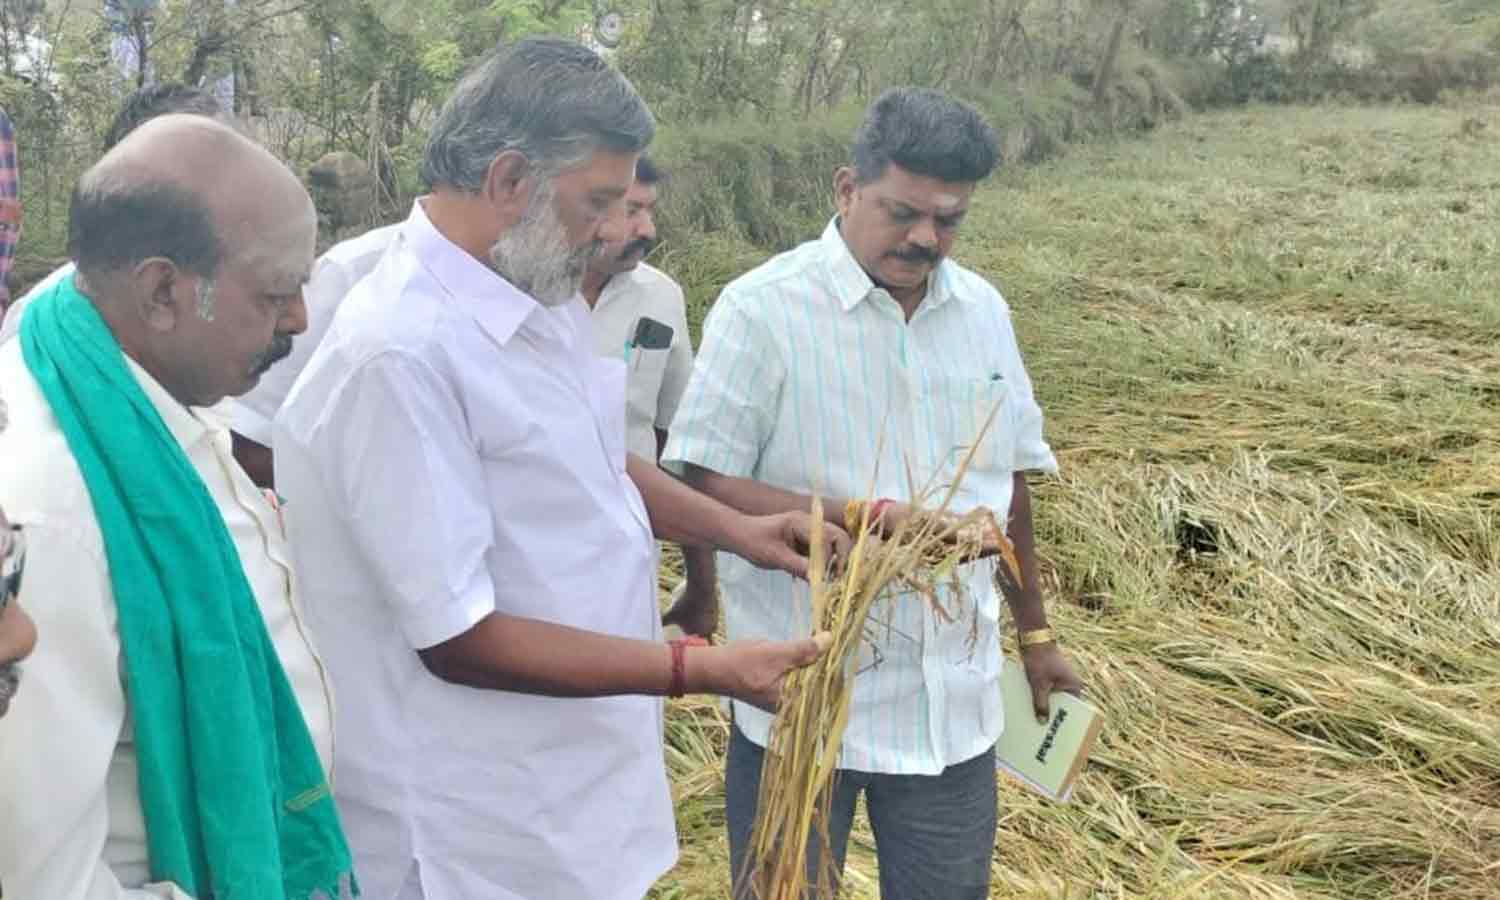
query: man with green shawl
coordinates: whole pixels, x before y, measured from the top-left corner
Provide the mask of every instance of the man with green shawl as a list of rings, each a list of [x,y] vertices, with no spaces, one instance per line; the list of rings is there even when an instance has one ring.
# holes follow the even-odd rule
[[[210,900],[320,900],[357,894],[348,851],[330,793],[331,704],[322,667],[304,630],[278,510],[235,463],[220,401],[249,391],[306,326],[301,289],[314,260],[315,212],[299,181],[271,155],[223,125],[202,117],[172,115],[149,121],[81,177],[72,200],[68,238],[78,271],[32,305],[18,339],[0,348],[0,388],[12,420],[0,440],[0,504],[28,533],[27,606],[43,637],[28,664],[28,690],[15,699],[0,743],[0,877],[9,896],[42,900]]]

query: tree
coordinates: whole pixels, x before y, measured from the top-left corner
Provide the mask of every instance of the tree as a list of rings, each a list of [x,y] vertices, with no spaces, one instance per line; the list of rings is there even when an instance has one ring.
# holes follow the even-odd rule
[[[1338,40],[1346,36],[1354,26],[1377,10],[1376,0],[1294,0],[1288,10],[1288,23],[1297,41],[1297,59],[1304,64],[1324,62],[1330,59]]]

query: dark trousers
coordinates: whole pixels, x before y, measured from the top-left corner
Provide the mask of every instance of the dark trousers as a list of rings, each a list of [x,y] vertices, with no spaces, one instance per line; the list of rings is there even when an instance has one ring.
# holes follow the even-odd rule
[[[882,900],[986,900],[989,893],[991,863],[997,827],[997,792],[993,748],[971,760],[953,765],[937,775],[889,775],[840,770],[836,773],[828,830],[836,871],[842,871],[857,798],[863,791],[877,849]],[[737,726],[732,729],[726,765],[727,820],[735,898],[745,900],[752,896],[745,866],[754,822],[764,750],[744,736]],[[809,883],[815,886],[821,840],[814,836],[808,849]]]

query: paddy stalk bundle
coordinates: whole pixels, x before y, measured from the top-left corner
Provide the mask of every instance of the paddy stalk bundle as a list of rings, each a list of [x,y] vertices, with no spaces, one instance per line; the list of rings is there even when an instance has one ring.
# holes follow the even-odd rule
[[[943,607],[937,588],[945,581],[957,585],[960,563],[994,552],[1000,557],[1002,577],[1019,586],[1021,578],[1014,551],[990,511],[981,507],[961,516],[948,515],[947,508],[969,463],[966,457],[940,507],[914,512],[881,535],[880,523],[871,521],[872,503],[860,504],[851,550],[839,569],[832,570],[822,552],[823,503],[815,496],[812,506],[812,555],[809,573],[812,628],[833,638],[829,650],[812,665],[788,674],[781,691],[781,704],[771,728],[761,776],[756,820],[751,842],[749,877],[756,900],[804,900],[810,887],[830,898],[838,875],[829,849],[828,824],[834,777],[849,713],[860,647],[874,629],[872,614],[890,587],[900,586],[903,595],[923,597],[929,612],[949,624],[959,611]],[[809,873],[808,846],[814,837],[820,850],[815,870]]]

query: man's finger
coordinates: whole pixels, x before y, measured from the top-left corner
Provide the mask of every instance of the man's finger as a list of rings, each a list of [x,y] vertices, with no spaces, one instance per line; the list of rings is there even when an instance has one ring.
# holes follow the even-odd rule
[[[832,558],[841,561],[847,557],[852,547],[852,541],[850,537],[844,530],[834,527],[824,531],[825,542]]]
[[[809,569],[809,560],[790,546],[783,546],[778,548],[774,559],[775,567],[787,572],[797,578],[806,580]]]

